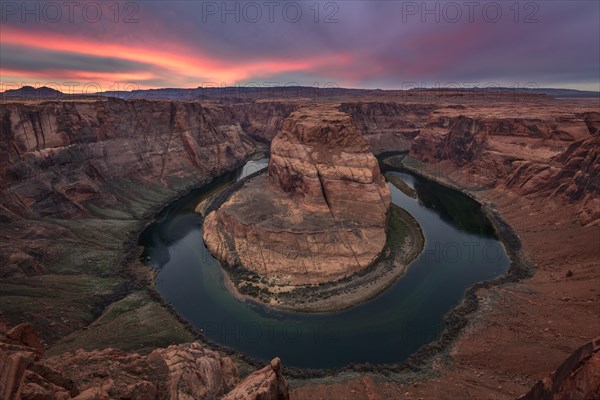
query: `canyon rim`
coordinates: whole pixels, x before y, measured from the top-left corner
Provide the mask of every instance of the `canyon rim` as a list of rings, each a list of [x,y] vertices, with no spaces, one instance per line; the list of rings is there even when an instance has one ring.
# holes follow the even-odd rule
[[[599,1],[465,2],[351,1],[279,2],[211,1],[181,2],[135,1],[103,2],[2,1],[0,11],[0,400],[150,400],[177,399],[228,400],[349,399],[600,400],[600,20]]]

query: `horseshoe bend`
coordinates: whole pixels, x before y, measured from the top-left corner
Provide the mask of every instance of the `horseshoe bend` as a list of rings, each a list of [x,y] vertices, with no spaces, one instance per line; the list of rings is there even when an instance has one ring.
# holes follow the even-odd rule
[[[204,240],[210,251],[227,266],[235,277],[237,269],[245,269],[258,275],[257,283],[274,297],[266,296],[271,304],[278,305],[277,293],[286,292],[299,287],[337,281],[369,268],[376,262],[385,246],[390,204],[390,193],[377,161],[349,115],[330,107],[304,107],[289,116],[272,142],[268,172],[250,179],[216,210],[207,216],[203,228]],[[240,289],[246,292],[252,284],[242,280]]]
[[[600,2],[579,0],[451,2],[423,1],[152,1],[74,2],[2,1],[0,31],[0,400],[600,400],[600,17]]]
[[[0,350],[3,389],[25,393],[84,393],[126,398],[136,392],[171,393],[166,398],[250,393],[261,388],[305,398],[334,390],[333,398],[352,398],[357,383],[394,376],[377,396],[414,392],[440,399],[448,389],[458,397],[465,387],[463,375],[479,380],[475,366],[484,365],[495,388],[513,376],[499,398],[551,390],[535,373],[545,362],[542,377],[559,367],[570,372],[553,386],[593,392],[597,345],[593,340],[597,318],[597,245],[592,239],[598,235],[598,114],[595,100],[567,100],[529,94],[518,102],[501,93],[494,103],[465,103],[452,96],[440,102],[405,99],[359,91],[317,103],[304,101],[224,105],[191,101],[117,99],[5,100],[1,107],[2,133],[8,144],[2,150],[2,254]],[[356,376],[335,375],[326,386],[310,378],[315,368],[341,369],[350,364]],[[399,360],[425,366],[412,385],[393,383],[407,376]],[[439,363],[442,387],[428,377],[431,357]],[[512,354],[527,354],[529,359],[515,364]],[[452,360],[439,359],[449,347],[454,353]],[[237,350],[226,358],[220,345]],[[492,340],[502,344],[502,351],[488,345]],[[249,363],[242,353],[259,359]],[[522,381],[523,370],[532,377]]]

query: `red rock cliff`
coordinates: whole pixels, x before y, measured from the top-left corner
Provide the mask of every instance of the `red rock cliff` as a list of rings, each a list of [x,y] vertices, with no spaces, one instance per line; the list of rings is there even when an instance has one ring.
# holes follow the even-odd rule
[[[390,200],[389,191],[375,158],[348,115],[330,108],[304,108],[292,114],[285,122],[282,130],[273,141],[268,176],[261,176],[249,181],[218,210],[208,215],[204,225],[204,239],[211,252],[230,266],[240,265],[268,279],[274,284],[303,285],[337,280],[366,268],[376,259],[386,242],[386,218]]]

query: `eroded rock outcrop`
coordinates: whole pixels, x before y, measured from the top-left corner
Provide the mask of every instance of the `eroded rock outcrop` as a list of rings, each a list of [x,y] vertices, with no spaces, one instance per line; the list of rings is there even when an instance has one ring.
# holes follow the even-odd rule
[[[7,331],[6,327],[1,323],[0,330],[0,399],[20,399],[25,378],[28,373],[27,369],[34,361],[38,360],[43,351],[39,336],[29,324],[21,324]]]
[[[288,384],[283,376],[280,358],[276,358],[271,361],[270,365],[260,370],[253,373],[236,386],[233,390],[226,395],[222,400],[289,400]]]
[[[482,124],[476,120],[468,117],[461,116],[451,121],[445,118],[432,124],[427,134],[419,135],[415,140],[411,153],[420,159],[429,162],[448,159],[460,166],[472,161],[480,156],[486,145],[487,135]]]
[[[215,351],[207,349],[198,343],[181,344],[155,350],[146,356],[113,349],[86,351],[80,350],[51,357],[44,357],[37,332],[28,324],[21,324],[8,331],[0,332],[0,397],[4,400],[31,399],[78,399],[135,399],[144,400],[165,399],[190,400],[219,398],[229,392],[228,399],[288,399],[288,385],[282,374],[280,359],[274,359],[269,366],[253,373],[241,382],[238,368],[231,359]]]
[[[404,151],[410,149],[412,140],[419,134],[420,129],[424,127],[432,114],[439,106],[431,104],[405,104],[393,102],[371,101],[373,102],[349,102],[340,104],[340,111],[350,114],[358,129],[366,140],[374,154],[393,151]]]
[[[236,117],[241,127],[246,134],[262,142],[270,142],[280,130],[285,119],[300,106],[292,102],[281,102],[259,102],[247,104],[235,104],[230,106],[232,112]]]
[[[598,129],[600,114],[591,112],[578,115],[546,116],[542,118],[476,118],[459,115],[455,117],[441,117],[433,121],[415,138],[410,154],[413,158],[432,164],[441,163],[440,174],[469,186],[506,189],[521,195],[533,197],[552,197],[576,206],[582,225],[600,223],[600,185],[597,172],[600,167],[598,151],[600,140]],[[442,163],[452,163],[450,168]]]
[[[269,179],[272,184],[290,195],[309,211],[329,212],[337,219],[380,226],[384,224],[389,203],[389,191],[384,179],[380,173],[377,160],[371,153],[365,140],[358,132],[355,126],[346,114],[323,109],[305,109],[286,121],[282,130],[273,142],[271,148],[271,159],[269,165]]]
[[[136,239],[129,237],[152,211],[186,191],[237,167],[255,151],[255,144],[245,134],[229,107],[189,102],[101,99],[93,98],[45,101],[2,102],[0,109],[0,278],[15,291],[4,292],[2,310],[12,325],[21,322],[22,313],[49,343],[88,324],[106,304],[123,296],[123,286],[102,289],[94,283],[101,276],[114,278],[126,272],[119,268],[119,260],[123,253],[121,243]],[[37,291],[52,294],[43,306],[39,305]],[[78,301],[64,301],[72,294]],[[36,294],[26,288],[35,285]],[[131,282],[131,276],[123,281]]]
[[[524,195],[553,196],[561,196],[569,202],[577,205],[580,220],[583,225],[594,223],[600,223],[600,174],[600,134],[596,131],[591,137],[573,142],[564,152],[545,163],[524,161],[516,163],[516,169],[508,178],[506,183],[507,187],[511,188]]]
[[[328,107],[312,107],[294,112],[284,123],[282,130],[273,141],[268,175],[263,175],[250,180],[216,211],[208,215],[204,224],[204,239],[210,251],[232,268],[242,267],[268,279],[271,283],[296,286],[338,280],[368,267],[378,256],[385,244],[387,213],[390,202],[390,193],[375,158],[348,115]]]
[[[7,219],[22,217],[81,218],[93,216],[94,207],[110,207],[127,200],[124,191],[131,190],[131,182],[179,189],[185,183],[190,184],[224,173],[252,153],[254,146],[244,133],[229,108],[217,106],[207,106],[196,103],[112,100],[60,102],[54,101],[37,104],[3,104],[0,109],[0,149],[1,217]]]
[[[580,400],[589,399],[591,400],[600,399],[600,336],[592,341],[585,344],[578,349],[566,360],[561,364],[559,368],[548,377],[540,381],[525,395],[519,398],[519,400]]]

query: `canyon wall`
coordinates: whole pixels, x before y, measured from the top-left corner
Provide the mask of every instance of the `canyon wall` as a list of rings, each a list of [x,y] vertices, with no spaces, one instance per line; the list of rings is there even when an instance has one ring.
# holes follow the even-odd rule
[[[88,324],[110,303],[123,297],[147,275],[142,268],[137,271],[124,264],[125,247],[137,241],[137,234],[143,223],[167,201],[238,166],[252,154],[256,145],[243,131],[228,107],[181,102],[105,99],[101,100],[55,101],[0,104],[0,243],[0,293],[3,299],[2,312],[11,323],[31,322],[51,343]],[[40,294],[46,300],[38,301]]]
[[[406,104],[391,102],[372,101],[374,102],[361,102],[343,103],[339,106],[340,111],[348,113],[354,121],[357,127],[370,146],[371,150],[376,154],[395,151],[406,151],[410,149],[412,140],[426,124],[431,114],[440,106],[433,104]]]
[[[600,168],[599,146],[600,138],[598,131],[600,113],[586,112],[573,114],[544,115],[537,117],[514,118],[508,117],[494,118],[478,116],[474,117],[456,115],[433,118],[414,140],[410,153],[412,157],[423,162],[440,166],[439,173],[469,187],[499,188],[533,198],[555,198],[570,204],[577,208],[581,224],[585,225],[600,223],[600,181],[597,172]]]
[[[151,285],[151,270],[142,267],[135,259],[123,259],[126,253],[135,254],[136,236],[145,221],[167,201],[240,165],[255,151],[256,143],[244,131],[230,108],[217,105],[163,101],[92,100],[6,103],[0,105],[0,236],[0,294],[2,301],[0,323],[4,317],[11,324],[31,322],[50,346],[53,356],[43,356],[45,346],[29,325],[22,325],[6,332],[0,329],[0,370],[2,398],[162,398],[213,398],[222,396],[234,389],[250,398],[287,398],[287,387],[278,362],[254,373],[244,383],[234,361],[191,341],[195,338],[181,323],[147,292]],[[109,348],[118,348],[155,349],[145,356]],[[92,350],[71,352],[82,347]],[[187,343],[167,347],[171,343]],[[27,343],[18,343],[22,336]]]
[[[237,121],[246,134],[262,143],[269,144],[282,127],[284,120],[301,105],[291,102],[255,102],[257,103],[237,104],[230,105],[231,110]]]
[[[198,103],[144,101],[125,101],[111,99],[104,101],[76,102],[48,102],[32,105],[12,104],[2,105],[0,112],[1,128],[0,141],[2,192],[2,218],[27,217],[81,218],[93,216],[93,212],[87,205],[91,203],[98,207],[112,207],[122,202],[127,194],[109,186],[114,182],[132,181],[138,184],[181,188],[183,184],[202,181],[221,174],[241,162],[253,151],[254,145],[246,136],[228,108],[216,106],[203,106]],[[124,190],[127,184],[120,184]]]

